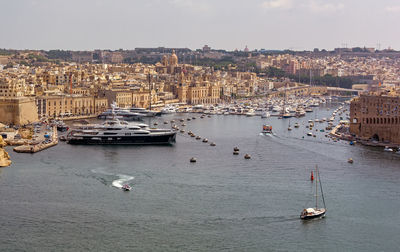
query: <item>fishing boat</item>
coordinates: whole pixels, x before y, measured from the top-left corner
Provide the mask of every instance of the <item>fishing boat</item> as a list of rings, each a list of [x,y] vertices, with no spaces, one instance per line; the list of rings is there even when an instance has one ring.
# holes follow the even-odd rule
[[[320,176],[317,164],[315,170],[315,184],[316,188],[315,195],[315,207],[311,208],[306,208],[301,212],[300,219],[305,220],[317,218],[321,218],[325,217],[326,211],[325,201],[324,198],[321,181],[320,180]],[[321,190],[321,194],[323,202],[324,208],[318,208],[318,193],[319,189]]]

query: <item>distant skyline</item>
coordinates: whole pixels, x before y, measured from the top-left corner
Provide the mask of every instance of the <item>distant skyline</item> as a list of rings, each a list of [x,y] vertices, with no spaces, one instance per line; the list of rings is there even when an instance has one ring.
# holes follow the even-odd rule
[[[243,50],[247,44],[249,50],[260,49],[272,49],[311,50],[315,48],[331,50],[338,47],[371,47],[383,49],[390,47],[394,49],[400,49],[400,35],[397,31],[400,20],[400,2],[396,0],[251,0],[244,1],[232,0],[76,0],[63,1],[59,0],[18,0],[14,1],[0,0],[1,11],[0,20],[2,26],[0,40],[0,48],[21,49],[41,49],[45,50],[56,49],[70,50],[119,49],[133,49],[137,47],[186,47],[192,49],[202,48],[206,44],[214,49]]]

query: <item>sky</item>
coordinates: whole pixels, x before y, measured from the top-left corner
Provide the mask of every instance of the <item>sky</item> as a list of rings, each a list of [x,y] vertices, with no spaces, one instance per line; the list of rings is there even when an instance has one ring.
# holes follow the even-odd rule
[[[117,49],[133,49],[137,47],[184,47],[197,50],[207,44],[213,49],[242,50],[247,46],[250,50],[257,49],[276,49],[309,50],[315,48],[330,50],[337,47],[371,47],[383,49],[388,48],[400,49],[400,0],[0,0],[0,48],[21,49],[41,49],[45,50],[56,49],[72,50]]]

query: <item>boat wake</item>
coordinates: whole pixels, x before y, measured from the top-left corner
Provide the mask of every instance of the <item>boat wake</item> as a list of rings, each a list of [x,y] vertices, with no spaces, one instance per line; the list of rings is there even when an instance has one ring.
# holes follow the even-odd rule
[[[109,177],[112,179],[111,186],[121,189],[123,186],[124,185],[133,180],[134,178],[133,176],[122,174],[115,174],[103,171],[104,170],[94,169],[90,171],[97,174],[105,175],[103,176]],[[110,183],[111,182],[105,183],[104,182],[108,180],[109,182],[109,179],[106,179],[103,177],[97,179],[101,180],[104,184],[109,185]]]
[[[126,175],[120,174],[115,175],[119,177],[119,178],[113,181],[112,184],[113,187],[120,188],[120,189],[124,186],[122,185],[128,184],[128,182],[134,179],[134,178],[135,177]]]

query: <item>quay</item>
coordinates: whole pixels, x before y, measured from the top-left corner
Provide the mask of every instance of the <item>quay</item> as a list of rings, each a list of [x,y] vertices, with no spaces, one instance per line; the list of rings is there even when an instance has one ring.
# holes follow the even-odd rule
[[[53,128],[52,137],[51,141],[47,143],[42,142],[37,144],[26,144],[15,147],[13,150],[18,153],[35,153],[54,146],[58,144],[58,140],[57,129],[55,125]]]
[[[332,137],[334,137],[341,140],[352,141],[356,140],[358,144],[359,143],[365,146],[378,147],[380,147],[399,148],[399,145],[397,144],[386,142],[382,142],[372,141],[367,139],[363,139],[355,137],[349,134],[340,133],[336,132],[342,127],[346,127],[348,128],[350,126],[346,125],[339,124],[328,134]]]

